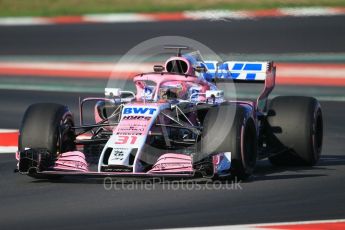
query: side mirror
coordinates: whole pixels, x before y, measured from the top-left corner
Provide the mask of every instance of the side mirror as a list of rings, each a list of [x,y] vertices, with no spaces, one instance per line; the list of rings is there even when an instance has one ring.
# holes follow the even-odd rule
[[[105,88],[105,96],[108,97],[117,97],[121,96],[121,89],[119,88]]]
[[[135,93],[131,91],[123,91],[119,88],[105,88],[105,97],[108,99],[113,99],[115,104],[118,104],[126,102],[130,102],[135,99]],[[125,96],[126,95],[128,96]]]
[[[154,72],[163,72],[165,68],[161,65],[154,65],[153,70],[154,68]]]
[[[207,71],[206,67],[202,66],[196,66],[195,69],[195,71],[199,73],[203,73],[207,72]]]
[[[206,98],[223,98],[224,96],[224,91],[222,90],[207,90],[206,93]]]

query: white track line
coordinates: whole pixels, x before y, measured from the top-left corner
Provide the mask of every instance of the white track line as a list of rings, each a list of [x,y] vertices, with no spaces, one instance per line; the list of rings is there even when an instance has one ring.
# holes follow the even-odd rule
[[[0,133],[17,133],[18,131],[19,130],[13,129],[0,129]]]
[[[339,223],[344,222],[345,224],[345,219],[334,219],[332,220],[324,220],[306,221],[286,222],[266,223],[255,224],[241,225],[225,225],[217,226],[201,227],[181,228],[171,228],[168,230],[182,230],[180,229],[187,230],[215,230],[232,229],[251,230],[256,229],[256,230],[260,229],[264,230],[266,226],[268,230],[269,229],[274,230],[271,228],[275,226],[288,225],[302,225],[300,226],[311,224],[316,224]]]
[[[278,10],[284,15],[289,16],[300,17],[319,16],[333,16],[338,15],[343,13],[339,12],[338,12],[332,8],[320,7],[304,7],[300,8],[282,8]]]
[[[0,25],[3,26],[18,26],[29,25],[27,26],[34,25],[47,25],[51,24],[51,22],[45,19],[33,17],[6,17],[4,18],[0,18]]]
[[[220,20],[233,19],[235,20],[246,19],[255,18],[249,14],[248,11],[240,11],[220,10],[207,10],[205,11],[187,11],[184,13],[187,19],[188,18],[194,20]]]
[[[91,14],[85,15],[83,16],[83,20],[86,22],[91,22],[106,23],[125,22],[145,22],[154,21],[152,18],[144,15],[132,13],[119,13],[115,14]]]
[[[0,153],[15,153],[18,149],[18,147],[16,146],[0,146]]]
[[[153,13],[149,14],[141,13],[120,13],[98,14],[88,14],[79,16],[41,17],[8,17],[0,18],[0,26],[36,25],[50,25],[63,24],[86,23],[121,23],[125,22],[129,23],[142,22],[165,21],[173,15],[172,20],[178,21],[191,20],[231,20],[256,19],[262,17],[300,17],[345,15],[345,8],[329,7],[298,7],[296,8],[285,8],[269,9],[270,13],[262,14],[262,10],[248,10],[244,11],[224,10],[211,10],[189,11],[180,12],[178,17],[175,16],[176,13]]]

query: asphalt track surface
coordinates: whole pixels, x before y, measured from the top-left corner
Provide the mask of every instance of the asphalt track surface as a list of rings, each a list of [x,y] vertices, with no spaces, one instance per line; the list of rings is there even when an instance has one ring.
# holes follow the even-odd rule
[[[139,184],[135,189],[129,184],[106,185],[105,189],[102,180],[85,180],[69,178],[57,182],[41,181],[13,173],[15,162],[13,154],[1,154],[0,159],[0,211],[1,215],[0,222],[1,229],[33,229],[72,229],[81,228],[85,229],[104,228],[151,228],[243,224],[252,223],[325,219],[344,218],[345,212],[345,177],[344,134],[345,124],[342,120],[345,112],[344,102],[321,102],[324,113],[325,133],[323,155],[318,165],[311,168],[285,168],[273,167],[266,161],[260,161],[253,177],[247,182],[241,182],[239,187],[219,187],[199,181],[193,189],[185,184],[154,183],[145,188]],[[22,114],[24,104],[36,101],[45,101],[49,100],[67,104],[75,111],[79,94],[24,92],[7,92],[9,105],[2,98],[1,103],[16,114]],[[8,114],[15,122],[20,122],[20,117]],[[10,122],[2,119],[0,125]]]
[[[55,182],[40,181],[13,173],[15,162],[13,154],[0,154],[0,229],[76,229],[114,228],[123,229],[153,228],[220,225],[345,218],[345,154],[345,124],[344,120],[345,102],[322,101],[325,128],[322,158],[317,166],[310,168],[285,168],[273,167],[266,161],[260,161],[253,176],[249,181],[240,183],[240,187],[221,189],[200,181],[192,190],[182,183],[177,188],[166,183],[156,183],[147,189],[140,187],[133,189],[119,184],[108,191],[104,188],[103,181],[91,180],[69,179]],[[182,35],[196,39],[221,52],[225,46],[227,51],[266,53],[293,52],[343,52],[345,36],[344,17],[327,17],[323,18],[298,18],[250,21],[216,22],[188,22],[180,24],[172,22],[147,24],[74,25],[54,27],[49,26],[0,28],[0,54],[53,54],[106,54],[123,53],[137,42],[159,35]],[[94,96],[89,94],[19,91],[11,91],[1,90],[0,95],[0,128],[18,128],[24,110],[31,103],[43,101],[59,102],[70,106],[73,112],[77,112],[78,96]],[[339,88],[338,94],[343,93]],[[248,44],[245,48],[242,43]],[[316,95],[318,90],[313,89]]]
[[[251,54],[260,53],[290,53],[299,52],[303,53],[316,52],[344,52],[345,30],[345,16],[335,16],[335,17],[277,18],[271,19],[249,20],[211,21],[164,22],[144,23],[128,23],[48,26],[26,26],[0,27],[0,55],[10,54],[15,55],[23,54],[28,55],[32,54],[43,55],[65,55],[69,54],[78,55],[87,55],[124,54],[131,48],[144,40],[159,36],[183,36],[194,39],[206,45],[218,53],[247,53]]]

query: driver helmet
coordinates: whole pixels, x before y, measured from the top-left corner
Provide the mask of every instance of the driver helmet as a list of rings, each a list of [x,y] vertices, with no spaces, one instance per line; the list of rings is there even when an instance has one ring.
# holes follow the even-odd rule
[[[183,82],[166,82],[161,84],[159,91],[159,98],[164,100],[181,99],[187,99],[188,94],[187,89],[187,88]]]

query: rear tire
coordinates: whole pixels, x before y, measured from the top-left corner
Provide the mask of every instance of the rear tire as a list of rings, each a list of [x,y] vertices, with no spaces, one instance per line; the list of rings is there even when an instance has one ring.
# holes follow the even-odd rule
[[[323,124],[321,107],[319,103],[315,98],[296,96],[281,96],[273,99],[270,104],[268,118],[268,146],[277,154],[268,158],[273,165],[282,166],[299,166],[311,166],[317,163],[321,154],[323,134]]]
[[[73,118],[71,113],[66,106],[52,103],[40,103],[29,106],[24,115],[20,129],[19,141],[18,146],[19,151],[23,151],[27,148],[36,149],[44,149],[48,150],[52,158],[56,158],[61,153],[76,150],[75,141],[75,132],[71,128],[74,124]]]
[[[203,126],[203,133],[201,137],[201,156],[209,155],[214,153],[231,152],[231,175],[239,178],[240,179],[247,179],[252,173],[256,164],[257,152],[257,141],[255,124],[249,113],[245,108],[238,106],[229,104],[225,104],[218,107],[214,107],[210,109],[206,115]]]

